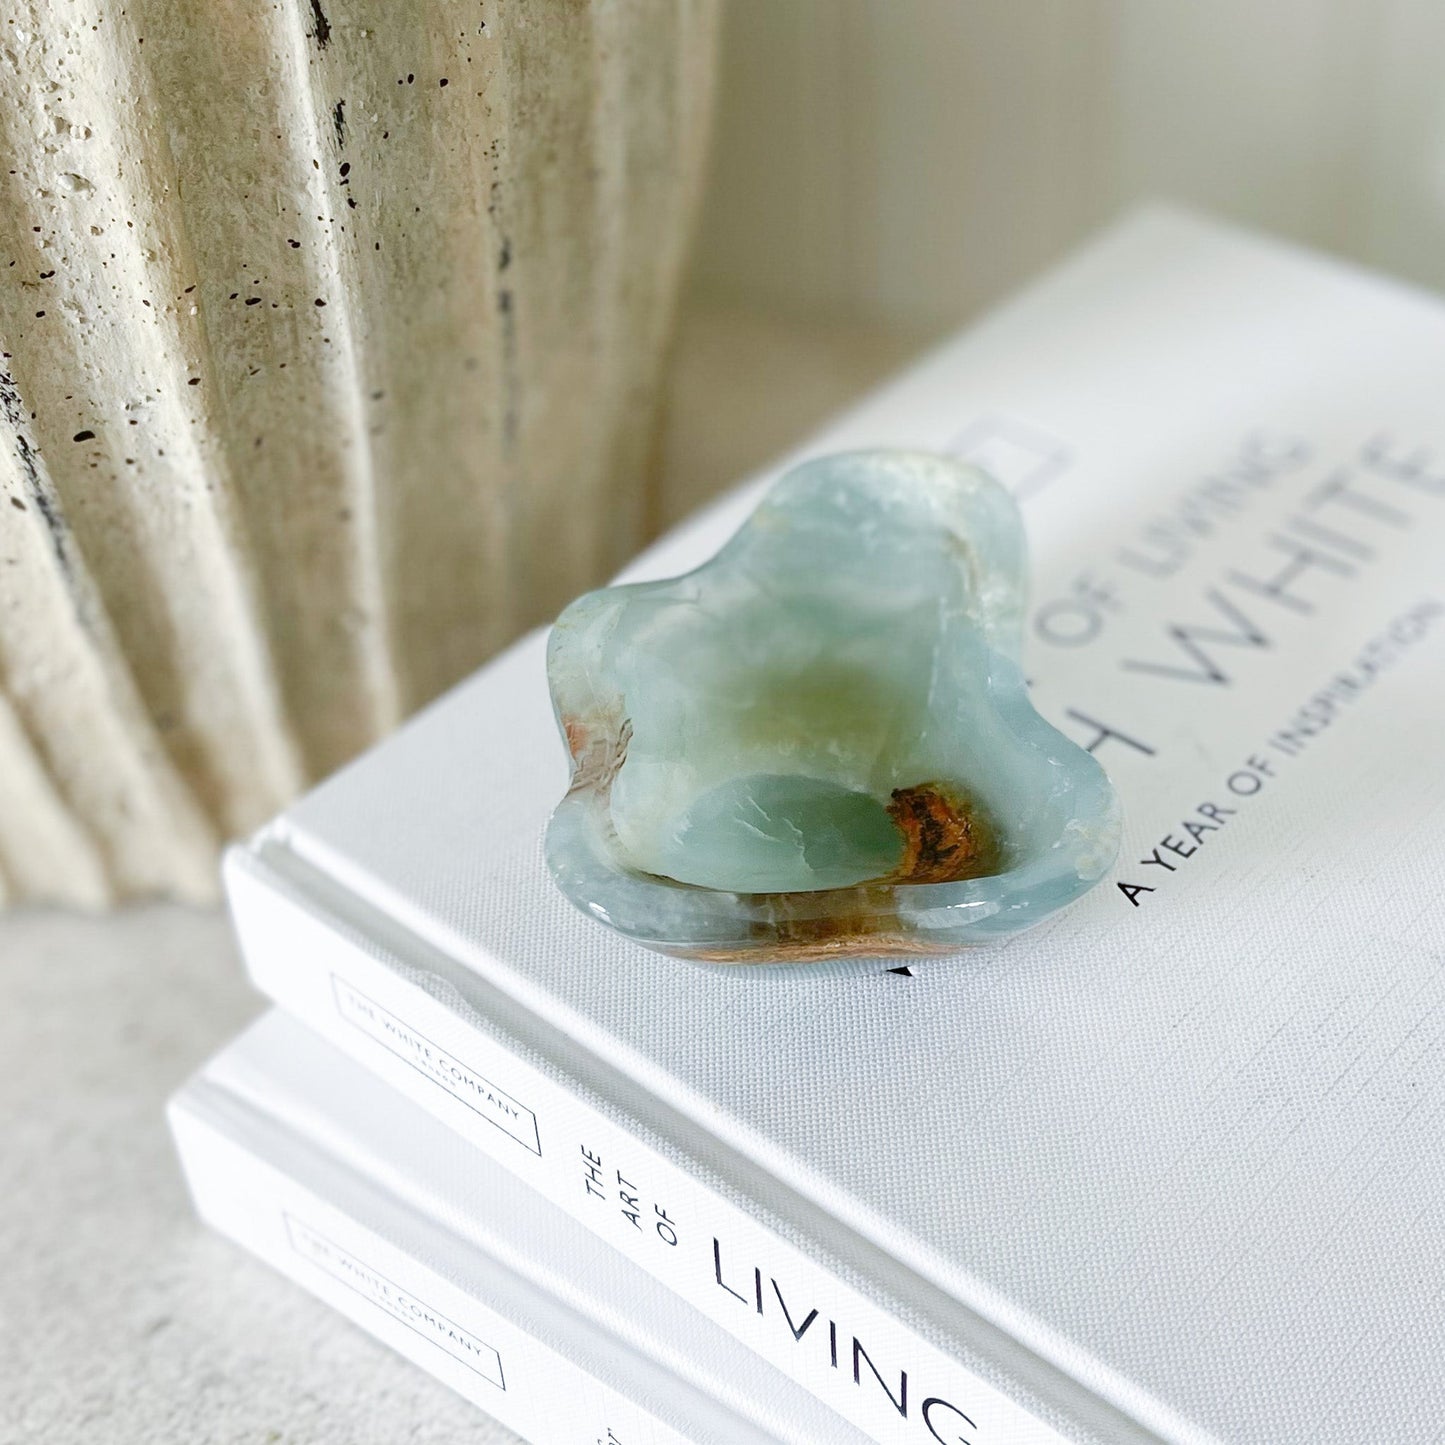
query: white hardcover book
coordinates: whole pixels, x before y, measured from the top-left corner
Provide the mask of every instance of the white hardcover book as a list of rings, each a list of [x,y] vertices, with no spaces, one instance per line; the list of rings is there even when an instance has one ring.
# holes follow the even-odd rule
[[[576,913],[548,879],[540,839],[568,772],[549,707],[542,633],[523,641],[294,807],[228,862],[229,886],[244,953],[260,987],[621,1250],[873,1438],[895,1445],[1169,1441],[1285,1445],[1434,1441],[1445,1418],[1445,770],[1445,305],[1383,279],[1191,217],[1159,210],[1127,223],[816,438],[800,455],[871,445],[957,451],[993,470],[1020,496],[1035,566],[1025,659],[1038,708],[1107,765],[1126,808],[1125,842],[1115,873],[1072,909],[1008,943],[891,972],[878,960],[767,968],[700,967],[648,954]],[[658,545],[627,576],[669,576],[709,557],[755,502],[764,477]]]
[[[664,1288],[424,1112],[298,1023],[273,1010],[213,1059],[170,1103],[171,1126],[198,1211],[215,1227],[537,1445],[866,1445],[865,1438]]]

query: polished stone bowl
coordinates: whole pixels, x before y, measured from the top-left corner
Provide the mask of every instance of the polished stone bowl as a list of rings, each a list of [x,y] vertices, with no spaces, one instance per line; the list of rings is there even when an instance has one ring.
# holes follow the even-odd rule
[[[1080,896],[1111,866],[1119,843],[1119,811],[1112,787],[1096,760],[1043,720],[1031,705],[1018,661],[1026,564],[1021,519],[1010,495],[979,469],[935,455],[880,450],[823,457],[788,472],[712,561],[677,579],[599,589],[572,602],[553,627],[547,660],[554,707],[573,762],[571,786],[547,827],[547,862],[561,890],[586,913],[653,950],[702,960],[755,963],[949,952],[1023,929]]]

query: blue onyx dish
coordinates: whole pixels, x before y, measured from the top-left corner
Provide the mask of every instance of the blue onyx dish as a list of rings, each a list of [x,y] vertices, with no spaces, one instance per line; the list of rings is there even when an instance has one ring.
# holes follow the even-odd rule
[[[785,474],[713,560],[677,579],[599,589],[572,602],[553,626],[547,658],[553,704],[572,762],[571,786],[547,826],[547,864],[564,895],[590,916],[654,951],[713,962],[759,963],[948,953],[1020,931],[1078,898],[1110,868],[1121,830],[1115,793],[1098,763],[1033,710],[1018,662],[1027,564],[1020,516],[1009,494],[979,469],[929,454],[877,450],[818,458]]]

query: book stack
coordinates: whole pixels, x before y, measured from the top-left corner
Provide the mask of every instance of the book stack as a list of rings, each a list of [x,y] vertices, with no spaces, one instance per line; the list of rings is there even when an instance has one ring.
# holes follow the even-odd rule
[[[880,445],[962,454],[995,473],[1021,500],[1034,566],[1026,658],[1035,705],[1106,765],[1125,805],[1125,843],[1113,874],[1075,907],[1008,943],[898,968],[896,959],[734,969],[677,962],[638,949],[575,912],[547,877],[540,838],[568,774],[549,708],[541,632],[523,640],[229,856],[227,883],[248,970],[277,1007],[180,1093],[171,1117],[198,1206],[205,1218],[521,1433],[539,1442],[874,1441],[894,1445],[1140,1445],[1145,1442],[1341,1445],[1438,1441],[1445,1424],[1445,304],[1375,276],[1172,211],[1132,219],[820,435],[797,456]],[[764,476],[644,554],[626,578],[672,576],[708,558],[757,501]]]

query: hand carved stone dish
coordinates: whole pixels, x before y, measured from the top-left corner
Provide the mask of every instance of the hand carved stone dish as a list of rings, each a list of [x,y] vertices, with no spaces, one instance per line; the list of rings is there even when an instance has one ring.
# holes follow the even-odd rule
[[[1095,759],[1045,722],[1031,706],[1018,660],[1026,566],[1021,520],[1009,494],[980,470],[935,455],[877,451],[822,457],[788,472],[714,559],[681,578],[595,590],[572,603],[554,625],[547,659],[553,703],[573,764],[571,787],[548,824],[546,858],[561,891],[584,912],[651,949],[687,958],[752,963],[945,953],[1021,930],[1082,895],[1110,867],[1118,847],[1119,817],[1113,789]]]

